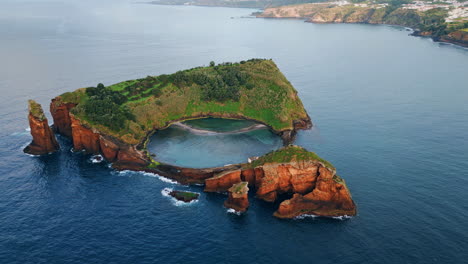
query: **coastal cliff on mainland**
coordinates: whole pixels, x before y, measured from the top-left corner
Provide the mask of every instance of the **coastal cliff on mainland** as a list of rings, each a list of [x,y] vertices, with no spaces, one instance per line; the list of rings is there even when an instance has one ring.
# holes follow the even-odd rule
[[[303,4],[266,8],[263,12],[255,13],[256,17],[267,18],[300,18],[311,23],[352,23],[375,24],[383,24],[403,26],[413,28],[415,31],[414,36],[422,36],[431,37],[436,41],[448,42],[463,46],[468,46],[468,41],[466,36],[468,24],[468,18],[460,19],[450,22],[444,22],[449,15],[448,11],[443,8],[433,8],[425,11],[421,11],[405,8],[400,5],[384,4],[355,4],[351,3],[338,5],[334,3],[310,3],[308,4]]]
[[[336,174],[332,165],[315,154],[300,147],[290,145],[297,130],[310,128],[312,124],[295,90],[271,60],[252,59],[238,63],[226,63],[195,68],[170,75],[150,76],[136,80],[127,81],[106,87],[100,83],[97,87],[90,87],[63,94],[52,99],[50,107],[54,122],[55,131],[71,139],[74,151],[83,151],[90,154],[101,154],[115,169],[152,172],[188,184],[204,184],[206,192],[229,192],[225,206],[242,212],[248,209],[248,188],[255,191],[256,197],[268,202],[282,202],[275,214],[278,218],[291,218],[304,214],[312,214],[332,217],[356,214],[356,209],[346,184]],[[250,163],[229,165],[221,167],[200,169],[179,167],[155,161],[146,149],[146,145],[152,133],[175,122],[201,117],[216,117],[254,120],[263,124],[282,137],[286,146],[256,159]],[[40,120],[43,124],[39,139],[34,138],[33,142],[40,142],[43,147],[55,146],[56,142],[41,109]],[[31,121],[32,132],[38,130],[32,128],[37,124]],[[285,195],[292,198],[283,202]]]
[[[31,143],[22,150],[26,153],[34,155],[41,155],[51,153],[59,150],[59,145],[52,130],[49,126],[48,121],[43,111],[42,106],[33,100],[28,100],[28,112],[29,110],[28,118],[30,127],[30,131],[33,139]]]

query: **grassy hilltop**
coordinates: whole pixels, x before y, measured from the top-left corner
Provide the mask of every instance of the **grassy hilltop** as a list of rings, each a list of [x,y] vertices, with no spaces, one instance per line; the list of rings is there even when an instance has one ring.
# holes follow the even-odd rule
[[[272,60],[252,59],[238,63],[224,63],[216,65],[212,61],[208,67],[198,67],[178,72],[168,75],[150,76],[140,79],[126,81],[105,87],[102,83],[95,87],[84,88],[61,95],[57,103],[78,103],[71,112],[84,123],[100,131],[120,139],[130,144],[135,144],[141,141],[149,131],[165,127],[174,121],[209,116],[231,118],[244,118],[256,120],[266,124],[276,131],[292,130],[294,120],[307,119],[307,114],[294,88],[281,72]]]

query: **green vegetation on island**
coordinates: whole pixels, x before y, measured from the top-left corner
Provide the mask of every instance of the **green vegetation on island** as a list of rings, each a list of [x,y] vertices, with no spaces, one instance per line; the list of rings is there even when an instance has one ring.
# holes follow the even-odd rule
[[[33,100],[28,100],[28,109],[32,116],[33,116],[41,121],[45,120],[46,118],[41,105],[35,101]]]
[[[290,145],[280,149],[270,152],[262,156],[257,159],[246,165],[248,167],[254,168],[269,163],[286,163],[294,161],[317,161],[322,163],[326,168],[334,169],[334,166],[329,162],[323,159],[313,152],[310,152],[303,148],[299,146],[294,145]]]
[[[296,120],[307,120],[308,116],[296,91],[280,71],[272,60],[258,59],[252,59],[235,63],[226,63],[216,64],[211,61],[210,66],[193,68],[167,75],[151,76],[140,79],[126,81],[105,87],[102,83],[95,87],[79,89],[74,92],[62,94],[58,100],[62,103],[74,103],[79,104],[70,112],[87,125],[130,144],[138,144],[150,131],[163,128],[176,121],[203,117],[242,118],[254,120],[264,123],[276,131],[292,130]]]

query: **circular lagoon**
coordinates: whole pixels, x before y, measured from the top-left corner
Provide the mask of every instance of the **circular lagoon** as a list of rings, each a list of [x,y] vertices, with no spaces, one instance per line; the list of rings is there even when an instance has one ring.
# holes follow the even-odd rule
[[[192,120],[174,124],[166,129],[158,131],[152,136],[148,145],[148,150],[152,153],[156,155],[156,160],[162,162],[184,167],[199,168],[213,167],[246,162],[249,157],[262,155],[268,152],[276,149],[282,146],[282,141],[280,137],[263,125],[252,121],[242,120],[234,120],[214,118],[208,118],[204,119]]]

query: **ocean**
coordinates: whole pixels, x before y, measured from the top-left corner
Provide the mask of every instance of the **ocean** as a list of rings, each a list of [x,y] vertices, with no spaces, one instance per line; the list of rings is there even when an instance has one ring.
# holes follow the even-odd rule
[[[149,5],[122,0],[80,1],[37,0],[21,1],[6,0],[0,3],[0,126],[0,263],[406,263],[464,263],[468,257],[468,83],[468,50],[449,44],[434,43],[430,39],[409,36],[407,29],[392,26],[339,24],[327,25],[312,24],[294,19],[256,19],[248,16],[256,10],[247,9]],[[223,206],[224,194],[203,193],[203,186],[185,186],[153,174],[112,170],[106,162],[93,163],[89,155],[71,152],[71,141],[60,136],[61,152],[41,157],[30,157],[21,151],[30,141],[27,118],[27,99],[36,99],[47,110],[51,97],[79,88],[168,73],[214,62],[238,61],[251,58],[271,58],[295,87],[314,124],[313,129],[299,132],[295,143],[315,152],[333,164],[347,184],[358,207],[358,215],[347,220],[307,217],[291,220],[276,219],[272,215],[278,206],[250,197],[251,205],[247,213],[240,215],[229,213]],[[231,135],[221,138],[177,132],[180,137],[171,137],[169,131],[161,131],[151,143],[154,152],[168,161],[198,167],[229,162],[232,153],[233,162],[277,148],[282,143],[267,130],[253,131],[254,135]],[[165,188],[194,191],[202,194],[197,202],[181,205],[163,194]]]

